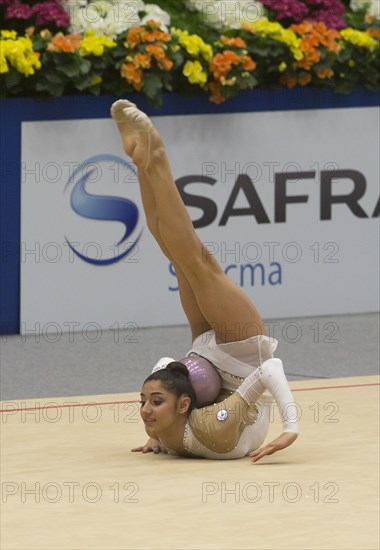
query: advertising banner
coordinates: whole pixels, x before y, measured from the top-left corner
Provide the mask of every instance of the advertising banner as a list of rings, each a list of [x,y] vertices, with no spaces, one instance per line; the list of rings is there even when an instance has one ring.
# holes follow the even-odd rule
[[[379,111],[377,107],[362,108],[170,116],[154,117],[153,121],[163,137],[177,185],[200,237],[222,265],[228,276],[248,294],[265,319],[378,311],[379,300]],[[134,166],[123,152],[116,127],[111,119],[24,122],[22,126],[21,239],[21,294],[20,331],[23,335],[37,330],[48,333],[122,329],[133,331],[138,327],[182,324],[187,321],[181,309],[174,270],[148,231]]]

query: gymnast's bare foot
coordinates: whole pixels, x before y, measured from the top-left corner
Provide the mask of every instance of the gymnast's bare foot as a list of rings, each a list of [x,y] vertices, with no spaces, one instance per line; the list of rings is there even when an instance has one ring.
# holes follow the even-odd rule
[[[157,149],[162,143],[160,136],[153,126],[148,116],[137,108],[135,104],[127,100],[118,100],[111,106],[111,114],[117,125],[122,138],[124,149],[127,155],[131,157],[136,165],[141,169],[147,170],[150,164],[152,151]]]

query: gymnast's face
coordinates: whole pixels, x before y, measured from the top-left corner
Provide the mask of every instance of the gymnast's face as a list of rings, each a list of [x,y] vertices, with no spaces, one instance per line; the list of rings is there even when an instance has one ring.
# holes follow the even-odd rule
[[[182,397],[178,398],[175,394],[166,390],[159,380],[152,380],[144,383],[141,394],[141,406],[140,413],[144,423],[146,432],[149,436],[154,438],[156,434],[162,433],[174,426],[182,415],[187,412],[183,402],[186,398]]]

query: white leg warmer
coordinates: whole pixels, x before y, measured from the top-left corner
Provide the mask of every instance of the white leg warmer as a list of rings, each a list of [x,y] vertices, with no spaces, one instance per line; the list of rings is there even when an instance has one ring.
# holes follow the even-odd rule
[[[278,405],[282,420],[284,432],[289,432],[298,433],[298,426],[297,422],[298,414],[297,406],[293,399],[291,391],[283,369],[283,365],[281,360],[277,358],[272,358],[266,361],[247,377],[242,383],[236,391],[250,404],[255,404],[266,389],[268,389]]]

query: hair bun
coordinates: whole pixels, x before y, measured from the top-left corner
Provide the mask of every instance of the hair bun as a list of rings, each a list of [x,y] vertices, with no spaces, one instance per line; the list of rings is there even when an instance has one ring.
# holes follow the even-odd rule
[[[171,361],[166,367],[166,369],[176,372],[177,372],[189,378],[190,376],[189,372],[186,366],[182,363],[178,361]]]

